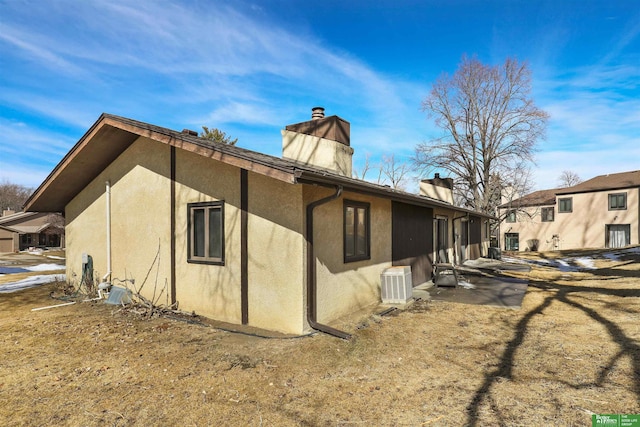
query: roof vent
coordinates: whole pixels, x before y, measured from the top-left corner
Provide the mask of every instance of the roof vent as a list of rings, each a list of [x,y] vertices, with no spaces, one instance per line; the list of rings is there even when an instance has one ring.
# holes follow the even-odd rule
[[[192,136],[198,136],[198,132],[197,132],[193,130],[188,129],[184,129],[183,128],[182,133],[185,134]]]
[[[313,108],[312,109],[312,120],[316,120],[323,119],[325,116],[324,111],[326,110],[322,107],[315,107]]]

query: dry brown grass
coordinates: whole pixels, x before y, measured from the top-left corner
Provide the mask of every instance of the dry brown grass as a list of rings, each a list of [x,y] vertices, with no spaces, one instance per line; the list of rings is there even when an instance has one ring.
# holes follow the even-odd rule
[[[598,261],[598,269],[574,273],[563,273],[537,266],[528,276],[532,281],[520,311],[440,302],[418,302],[406,311],[385,317],[370,316],[349,342],[320,334],[298,339],[261,339],[164,318],[144,320],[103,304],[87,303],[31,313],[30,308],[57,303],[49,297],[52,285],[0,296],[0,425],[139,426],[164,425],[346,426],[357,425],[405,426],[516,425],[591,425],[590,413],[640,413],[640,262],[636,260]]]

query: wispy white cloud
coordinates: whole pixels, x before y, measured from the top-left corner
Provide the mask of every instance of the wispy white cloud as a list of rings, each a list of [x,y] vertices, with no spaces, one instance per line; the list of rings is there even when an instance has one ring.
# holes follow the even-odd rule
[[[201,125],[219,127],[240,138],[241,146],[278,155],[280,131],[285,125],[310,118],[310,108],[319,104],[350,121],[356,166],[368,151],[378,162],[380,154],[395,153],[397,157],[408,158],[417,143],[439,136],[439,132],[419,109],[422,98],[429,93],[429,82],[418,81],[417,75],[436,75],[443,69],[453,72],[456,64],[440,64],[428,46],[414,46],[412,54],[425,56],[424,66],[430,70],[394,76],[380,71],[384,56],[380,55],[375,65],[370,58],[347,51],[314,33],[310,23],[289,21],[285,26],[273,16],[273,6],[218,1],[192,2],[177,0],[110,0],[38,2],[2,2],[3,20],[0,24],[0,56],[7,71],[0,74],[0,113],[10,111],[17,120],[0,122],[5,145],[16,147],[23,142],[40,151],[39,157],[19,159],[43,178],[47,158],[57,158],[73,143],[67,135],[79,137],[103,110],[169,127],[199,129]],[[587,162],[608,152],[619,153],[617,147],[637,153],[629,141],[637,142],[640,111],[637,53],[633,49],[640,33],[640,20],[631,20],[607,41],[612,46],[594,65],[579,60],[569,64],[562,61],[573,46],[577,31],[566,17],[560,26],[553,19],[538,25],[519,25],[496,18],[493,36],[489,35],[490,55],[497,63],[519,51],[521,60],[529,59],[533,69],[537,103],[552,114],[547,140],[541,144],[539,181],[542,188],[546,178],[567,168],[567,155],[584,156],[569,165],[581,166],[589,178]],[[37,134],[34,127],[20,127],[20,116],[36,117],[43,126],[43,134]],[[26,179],[14,162],[0,163],[0,173]],[[60,123],[74,132],[47,135],[48,123]],[[522,40],[537,40],[529,51],[521,49]]]
[[[33,9],[32,21],[44,23],[40,26],[6,28],[16,50],[11,56],[23,55],[50,68],[64,86],[72,86],[77,92],[77,84],[87,84],[85,98],[75,101],[84,104],[99,101],[106,105],[119,105],[117,98],[126,96],[128,91],[151,98],[155,105],[163,105],[162,100],[177,99],[193,106],[193,111],[185,110],[185,115],[193,117],[196,109],[200,107],[200,115],[209,110],[209,116],[223,123],[246,119],[251,123],[265,124],[265,114],[251,114],[261,104],[279,113],[278,107],[273,105],[278,93],[284,99],[305,96],[323,101],[330,100],[338,104],[358,104],[369,114],[375,117],[406,108],[394,80],[380,74],[358,59],[327,46],[312,37],[274,26],[265,14],[238,10],[222,3],[192,4],[166,0],[162,1],[131,3],[127,1],[57,2],[55,6],[17,9],[12,12],[22,17],[18,22],[25,22],[26,9]],[[88,109],[83,105],[65,108],[51,108],[51,102],[27,101],[18,95],[6,100],[75,125],[86,124],[86,117],[73,118]],[[91,76],[81,81],[69,81],[69,71],[78,69]],[[204,110],[198,101],[215,105]],[[65,66],[57,67],[49,58],[54,58]]]

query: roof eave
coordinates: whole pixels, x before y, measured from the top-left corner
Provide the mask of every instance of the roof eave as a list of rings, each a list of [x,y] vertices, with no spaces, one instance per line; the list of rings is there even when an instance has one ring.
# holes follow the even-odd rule
[[[293,168],[277,167],[252,159],[250,155],[243,156],[242,152],[230,153],[221,146],[199,142],[198,138],[182,133],[113,115],[103,113],[99,118],[64,157],[25,203],[24,209],[42,212],[63,212],[66,206],[78,193],[136,140],[140,137],[144,137],[229,164],[286,182],[295,183]],[[100,139],[108,140],[109,144],[101,144]]]
[[[329,185],[340,185],[346,190],[379,197],[384,197],[396,201],[420,206],[431,207],[437,207],[465,213],[471,215],[493,219],[497,217],[472,210],[460,207],[441,201],[423,196],[403,192],[389,187],[376,185],[365,181],[352,179],[345,177],[341,177],[334,175],[324,174],[308,170],[298,170],[296,173],[298,183]]]

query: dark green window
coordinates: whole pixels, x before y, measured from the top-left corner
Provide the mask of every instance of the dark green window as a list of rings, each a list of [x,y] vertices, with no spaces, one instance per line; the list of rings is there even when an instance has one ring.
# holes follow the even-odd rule
[[[506,222],[509,223],[515,223],[516,221],[516,210],[509,210],[506,217]]]
[[[562,198],[558,199],[558,212],[561,213],[565,213],[572,212],[572,198],[568,197],[570,198]]]
[[[609,200],[609,210],[626,210],[627,208],[626,193],[618,193],[614,194],[608,194]]]
[[[224,264],[224,217],[223,212],[224,202],[204,202],[202,203],[194,203],[188,204],[188,262],[215,264]]]
[[[553,222],[554,220],[554,208],[552,207],[548,207],[546,208],[542,208],[541,211],[542,222]]]
[[[366,203],[344,200],[344,263],[349,262],[370,259],[370,205]]]

